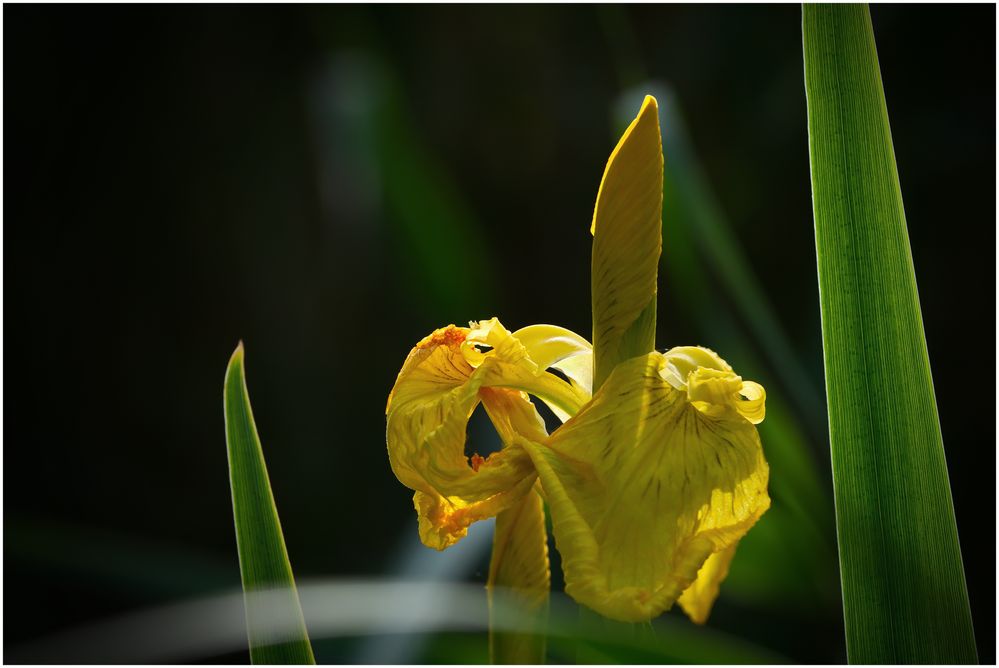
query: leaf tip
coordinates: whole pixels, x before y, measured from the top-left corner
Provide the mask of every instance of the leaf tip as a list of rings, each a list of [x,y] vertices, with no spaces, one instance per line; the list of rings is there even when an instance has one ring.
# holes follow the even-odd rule
[[[226,368],[225,378],[223,383],[224,387],[228,388],[233,380],[243,377],[244,355],[244,344],[240,339],[230,358]]]
[[[237,345],[230,358],[229,366],[230,366],[234,363],[242,361],[244,356],[244,345],[242,339],[240,339]]]

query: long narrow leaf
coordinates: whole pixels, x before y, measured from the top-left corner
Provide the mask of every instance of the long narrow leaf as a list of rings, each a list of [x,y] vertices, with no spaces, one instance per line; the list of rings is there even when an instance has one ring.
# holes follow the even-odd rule
[[[239,560],[246,607],[246,617],[251,659],[254,664],[315,664],[282,532],[250,403],[245,379],[243,346],[240,342],[230,359],[224,383],[224,409],[230,477]],[[256,604],[260,599],[249,594],[267,591],[267,605]],[[293,634],[274,630],[294,628]]]
[[[852,663],[956,663],[977,661],[972,622],[900,188],[870,15],[866,5],[808,5],[803,8],[803,36],[813,200],[830,430],[848,655]]]

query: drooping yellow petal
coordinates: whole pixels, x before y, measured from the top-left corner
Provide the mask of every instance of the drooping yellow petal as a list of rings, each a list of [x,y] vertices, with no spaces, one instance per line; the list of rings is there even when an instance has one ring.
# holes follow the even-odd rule
[[[591,275],[594,363],[594,390],[598,389],[614,367],[621,361],[650,352],[655,348],[657,272],[662,243],[663,161],[657,103],[653,97],[647,95],[638,115],[627,129],[609,158],[598,193],[591,230],[594,236]]]
[[[474,522],[495,516],[506,508],[514,505],[528,493],[535,481],[534,475],[529,475],[523,479],[513,483],[510,488],[501,490],[492,495],[477,501],[467,501],[467,497],[456,495],[446,497],[434,492],[415,491],[414,496],[414,506],[417,511],[419,535],[425,546],[440,550],[445,549],[467,535],[467,529]]]
[[[490,655],[492,664],[544,664],[545,635],[543,630],[547,620],[550,574],[543,504],[540,495],[531,492],[515,505],[497,516],[489,576],[487,584],[490,610]],[[507,621],[514,621],[527,627],[523,632],[495,632],[497,618],[502,613]]]
[[[528,350],[494,318],[467,329],[451,325],[436,331],[416,345],[407,357],[387,404],[387,442],[390,464],[399,481],[415,491],[414,504],[418,512],[421,539],[429,546],[442,550],[463,537],[472,522],[492,516],[518,502],[529,491],[535,479],[534,465],[522,449],[510,445],[516,433],[540,440],[547,437],[543,421],[525,391],[536,394],[575,413],[588,397],[582,390],[539,367]],[[466,424],[478,403],[482,400],[506,447],[486,458],[471,462],[465,454]]]
[[[730,565],[738,545],[734,544],[729,547],[713,554],[707,559],[699,571],[695,580],[679,597],[678,602],[684,611],[692,621],[698,624],[704,624],[707,620],[714,602],[717,598],[721,582],[727,577]]]
[[[675,372],[661,353],[652,353],[620,364],[587,406],[544,442],[517,441],[531,454],[549,504],[557,546],[562,557],[567,593],[579,602],[612,619],[631,622],[651,619],[670,607],[695,578],[710,554],[732,547],[770,506],[767,492],[768,470],[755,426],[730,405],[721,411],[704,396],[692,402],[687,392],[676,388],[664,377]]]

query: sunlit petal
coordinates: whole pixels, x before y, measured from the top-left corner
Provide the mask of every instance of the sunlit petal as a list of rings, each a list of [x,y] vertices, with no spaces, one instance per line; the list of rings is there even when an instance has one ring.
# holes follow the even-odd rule
[[[665,353],[666,364],[661,375],[674,387],[687,392],[691,401],[701,410],[717,413],[734,410],[754,424],[759,424],[765,417],[765,404],[766,394],[764,388],[758,383],[744,380],[733,372],[732,368],[714,352],[707,348],[690,346],[673,348]]]
[[[415,491],[414,504],[418,512],[421,538],[427,545],[442,550],[464,536],[470,523],[494,515],[519,501],[536,479],[533,464],[522,448],[511,446],[516,434],[540,441],[547,437],[543,421],[525,392],[535,393],[572,415],[589,397],[582,389],[550,373],[530,356],[532,352],[494,318],[466,328],[447,326],[424,338],[409,354],[388,400],[387,441],[390,464],[399,481]],[[470,461],[465,452],[466,428],[469,417],[481,401],[506,447],[486,458],[476,456]],[[530,343],[546,356],[541,364],[549,364],[570,352],[552,353],[557,344],[546,344],[544,337],[534,337]],[[567,339],[566,329],[557,334]]]
[[[497,319],[493,319],[473,324],[463,349],[466,359],[482,372],[482,386],[505,387],[519,389],[540,398],[552,407],[569,415],[574,415],[590,398],[589,392],[582,386],[564,380],[547,372],[548,367],[586,352],[578,349],[586,341],[568,330],[551,326],[541,326],[547,329],[550,339],[539,336],[537,330],[529,332],[532,347],[528,348],[517,336],[507,331]],[[567,350],[568,345],[576,346],[575,350]],[[534,358],[535,351],[539,356],[539,360]],[[480,348],[485,348],[487,352],[481,352]]]
[[[594,236],[591,280],[593,320],[594,387],[598,389],[617,363],[650,352],[655,346],[657,271],[662,244],[663,159],[657,105],[654,98],[647,96],[638,115],[623,135],[608,161],[598,193],[591,230]]]
[[[754,425],[729,406],[719,411],[702,396],[698,405],[664,378],[669,363],[662,354],[654,353],[619,364],[592,401],[545,442],[521,442],[533,459],[549,503],[557,545],[563,561],[567,594],[604,615],[621,621],[642,621],[656,616],[669,607],[694,580],[708,556],[734,545],[769,506],[767,491],[768,470]]]
[[[681,595],[678,600],[681,607],[691,620],[699,624],[704,624],[707,620],[713,605],[718,595],[721,582],[727,577],[730,565],[738,545],[734,544],[729,547],[714,553],[706,560],[699,571],[695,580]]]
[[[419,536],[426,546],[439,550],[445,549],[467,535],[467,529],[474,522],[495,516],[507,508],[514,506],[528,494],[535,481],[535,475],[528,475],[509,487],[478,501],[467,501],[471,497],[453,496],[445,497],[435,492],[415,491],[414,496],[414,506],[417,511]]]
[[[568,329],[551,325],[532,325],[516,331],[513,336],[522,342],[532,358],[542,370],[555,369],[566,377],[579,396],[589,400],[591,393],[593,370],[593,362],[592,347],[588,341]],[[543,397],[539,397],[546,402],[560,420],[564,422],[575,412],[569,413],[560,406],[548,401]]]

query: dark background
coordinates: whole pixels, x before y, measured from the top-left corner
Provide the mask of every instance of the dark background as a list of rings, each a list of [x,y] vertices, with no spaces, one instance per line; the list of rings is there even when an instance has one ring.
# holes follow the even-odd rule
[[[549,321],[589,336],[589,223],[600,175],[622,125],[614,110],[626,91],[669,89],[663,114],[683,109],[686,143],[700,166],[672,157],[670,116],[665,116],[668,212],[672,186],[695,176],[710,189],[697,203],[676,191],[678,231],[696,208],[712,210],[742,251],[786,338],[781,354],[795,358],[818,402],[804,398],[768,356],[716,265],[672,242],[668,216],[660,290],[659,345],[707,344],[766,385],[775,412],[782,405],[823,506],[810,509],[828,542],[833,540],[803,82],[799,6],[708,6],[164,7],[4,6],[5,179],[4,658],[29,641],[119,612],[220,591],[239,584],[225,454],[221,393],[225,365],[238,339],[245,341],[250,390],[293,565],[298,576],[391,576],[416,531],[410,493],[392,477],[384,450],[384,400],[411,345],[435,327],[498,315],[509,328]],[[872,11],[982,662],[995,662],[995,310],[995,6],[873,6]],[[732,574],[731,596],[724,586],[711,625],[800,662],[844,661],[835,563],[815,556],[825,594],[814,596],[780,572]],[[348,646],[318,646],[320,661],[356,661]],[[484,582],[485,553],[476,568],[455,578]],[[797,540],[797,532],[772,530],[771,546]],[[722,347],[724,336],[746,341],[745,350]]]

